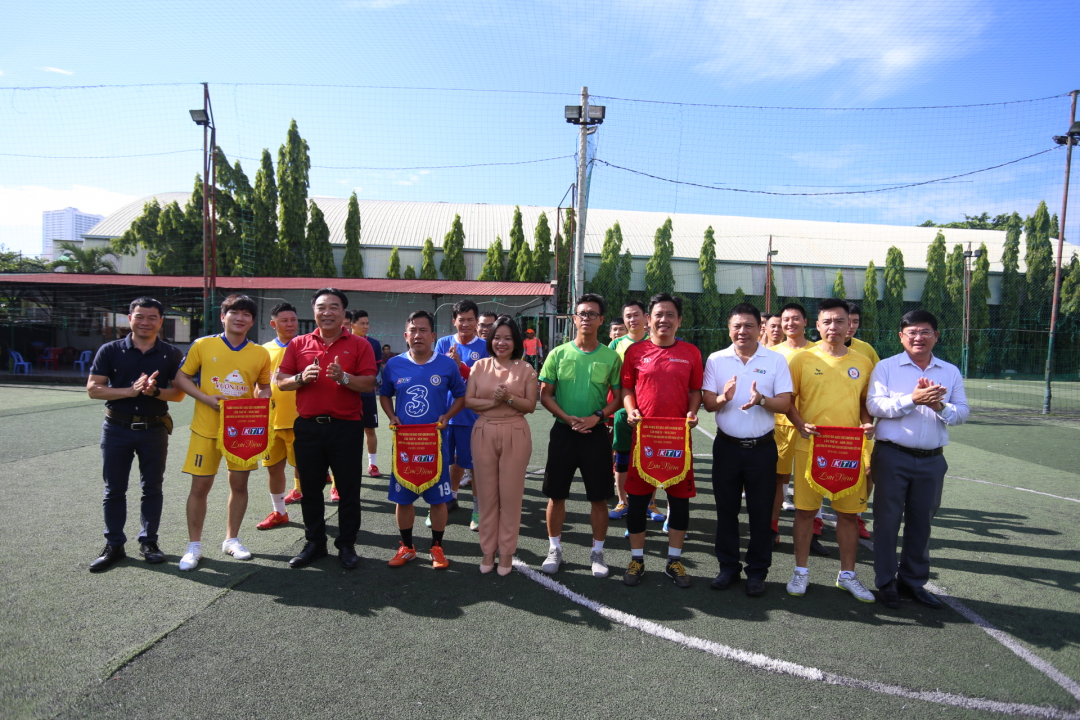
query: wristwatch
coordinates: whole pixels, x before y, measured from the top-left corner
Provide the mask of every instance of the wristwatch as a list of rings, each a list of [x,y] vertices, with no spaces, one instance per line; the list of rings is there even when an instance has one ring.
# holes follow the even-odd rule
[[[338,381],[340,385],[345,386],[349,385],[350,379],[349,373],[343,372],[342,379]]]
[[[296,382],[300,385],[304,385],[305,384],[302,373],[297,373],[293,378],[295,382]]]
[[[159,397],[161,393],[161,389],[160,388],[155,386],[155,390],[151,393],[151,397],[155,398]]]
[[[758,405],[763,407],[765,403],[766,398],[763,394],[761,398],[761,399],[758,404]]]
[[[593,413],[593,415],[594,415],[602,421],[605,419],[605,415],[603,411],[602,410],[598,410]]]
[[[513,396],[511,395],[509,396],[508,396],[505,402],[507,404],[512,406],[513,404]]]

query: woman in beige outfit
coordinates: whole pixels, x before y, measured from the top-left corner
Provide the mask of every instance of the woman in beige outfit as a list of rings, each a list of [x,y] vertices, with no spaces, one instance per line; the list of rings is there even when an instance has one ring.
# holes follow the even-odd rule
[[[523,342],[520,330],[511,318],[504,315],[497,319],[487,341],[489,357],[477,361],[471,369],[466,392],[466,407],[479,413],[471,437],[473,460],[473,484],[480,506],[479,534],[483,558],[480,565],[481,573],[489,573],[494,567],[494,555],[499,552],[499,575],[510,574],[519,534],[525,475],[532,452],[531,430],[524,416],[535,411],[537,396],[537,372],[523,360]]]

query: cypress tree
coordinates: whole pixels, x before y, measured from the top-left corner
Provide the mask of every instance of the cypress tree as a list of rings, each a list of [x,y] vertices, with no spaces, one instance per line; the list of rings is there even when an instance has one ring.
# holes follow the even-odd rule
[[[970,316],[970,330],[971,336],[969,372],[980,373],[989,360],[992,341],[990,326],[990,310],[989,306],[990,292],[989,278],[990,270],[990,263],[985,242],[980,246],[981,256],[976,259],[972,274],[970,296],[971,309]]]
[[[882,333],[884,352],[879,348],[882,356],[893,355],[900,351],[900,344],[894,332],[903,314],[904,292],[907,286],[904,259],[900,249],[892,245],[888,250],[884,275],[884,286],[882,306],[882,320],[881,324],[886,331]]]
[[[419,279],[430,280],[434,280],[438,279],[438,272],[434,261],[435,249],[431,238],[430,237],[425,240],[422,251],[422,264]]]
[[[1006,240],[1001,261],[1003,266],[1001,285],[1000,322],[1000,339],[1002,370],[1015,369],[1020,353],[1018,345],[1018,332],[1020,324],[1020,308],[1024,293],[1024,278],[1019,274],[1020,240],[1023,221],[1015,211],[1010,217],[1006,225]]]
[[[312,277],[337,277],[337,272],[333,256],[333,249],[330,242],[330,232],[323,213],[316,203],[312,202],[310,208],[310,217],[306,233],[306,247],[308,264],[312,273]]]
[[[654,252],[647,265],[645,275],[646,296],[650,297],[661,292],[674,293],[674,282],[672,266],[673,247],[672,236],[672,220],[668,217],[661,227],[657,229],[654,238]]]
[[[281,255],[278,249],[277,209],[278,199],[274,168],[269,150],[263,148],[260,167],[257,171],[252,202],[253,231],[255,252],[258,264],[259,274],[265,276],[280,276],[282,272],[278,261]]]
[[[586,284],[587,291],[602,295],[611,304],[619,301],[616,296],[618,285],[618,271],[621,259],[622,233],[617,221],[614,226],[605,230],[605,240],[602,248],[600,263],[593,277]]]
[[[945,298],[943,304],[943,314],[939,321],[939,329],[942,334],[942,345],[945,352],[941,354],[956,365],[960,362],[963,343],[962,335],[964,306],[964,267],[963,248],[961,244],[955,244],[953,251],[948,256],[946,270]]]
[[[401,279],[401,266],[398,248],[396,246],[392,248],[390,256],[388,269],[386,277],[389,279]]]
[[[551,233],[546,213],[542,212],[538,220],[534,233],[534,246],[531,258],[532,269],[530,278],[531,282],[545,283],[549,282],[551,277]]]
[[[509,250],[504,272],[505,280],[516,281],[523,265],[527,267],[528,263],[524,254],[528,252],[525,243],[522,216],[519,206],[515,207],[509,238]]]
[[[416,271],[413,265],[407,265],[404,271],[403,275],[403,279],[409,280],[413,280],[417,279]]]
[[[442,246],[444,255],[439,269],[445,279],[458,281],[466,279],[466,270],[464,258],[464,241],[465,237],[462,222],[460,216],[456,214],[451,228],[444,238]]]
[[[573,240],[575,228],[574,212],[573,208],[567,208],[561,234],[557,233],[555,239],[555,245],[557,249],[557,273],[558,285],[556,301],[558,312],[565,313],[569,311],[568,293],[572,283],[570,275]]]
[[[503,263],[503,256],[504,252],[501,237],[497,236],[495,242],[488,246],[484,264],[477,281],[500,281],[504,279],[505,270]]]
[[[1041,327],[1048,316],[1053,290],[1054,274],[1053,251],[1050,241],[1050,217],[1045,201],[1041,201],[1035,213],[1027,219],[1025,226],[1026,251],[1025,255],[1027,288],[1031,312],[1027,313],[1034,326]]]
[[[716,246],[713,226],[709,226],[705,231],[698,262],[703,288],[698,303],[699,324],[705,327],[715,328],[723,325],[722,318],[722,304],[716,280]]]
[[[842,299],[846,299],[846,290],[842,270],[838,269],[834,280],[831,297]]]
[[[234,168],[230,164],[220,147],[215,147],[213,153],[217,183],[216,193],[217,215],[216,239],[217,247],[217,273],[221,276],[239,276],[245,274],[244,259],[244,236],[246,221],[251,199],[251,188],[238,160]],[[247,274],[254,274],[248,262]]]
[[[361,229],[361,220],[357,196],[354,191],[350,197],[348,205],[347,216],[344,229],[346,241],[346,245],[342,267],[342,277],[349,278],[364,278],[364,262],[360,247]]]
[[[628,248],[620,258],[617,274],[617,289],[618,309],[611,311],[614,318],[616,313],[621,313],[621,308],[630,298],[630,287],[633,271],[633,267],[632,256]]]
[[[279,248],[281,252],[281,269],[283,275],[296,276],[308,276],[311,272],[304,249],[305,227],[307,220],[310,161],[308,153],[309,146],[299,133],[296,122],[294,118],[290,124],[286,142],[279,147],[277,174],[279,198]]]
[[[192,195],[184,206],[182,219],[177,219],[170,236],[175,246],[167,252],[176,257],[176,263],[168,270],[167,274],[199,275],[203,273],[203,180],[197,173],[195,179]]]
[[[859,318],[859,330],[866,341],[872,345],[877,342],[878,291],[877,286],[877,270],[872,259],[866,267],[866,278],[863,282],[863,298],[860,307],[862,314]]]
[[[944,235],[939,231],[928,249],[926,263],[926,277],[920,304],[923,309],[932,313],[941,323],[944,319],[943,312],[946,281],[946,261],[947,249]]]
[[[1074,251],[1070,263],[1064,265],[1062,275],[1061,304],[1061,313],[1080,317],[1080,261]]]

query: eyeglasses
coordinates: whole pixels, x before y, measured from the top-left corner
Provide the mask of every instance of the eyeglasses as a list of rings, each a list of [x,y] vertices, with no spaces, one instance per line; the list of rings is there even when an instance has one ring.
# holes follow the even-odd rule
[[[907,331],[900,333],[907,338],[912,340],[917,339],[926,339],[931,337],[935,334],[934,331],[928,331],[922,330],[924,331],[906,332]]]
[[[481,323],[477,325],[481,329],[489,329],[493,327],[495,323]]]
[[[593,320],[602,316],[598,313],[589,311],[591,312],[580,312],[575,314],[579,319],[584,320]]]

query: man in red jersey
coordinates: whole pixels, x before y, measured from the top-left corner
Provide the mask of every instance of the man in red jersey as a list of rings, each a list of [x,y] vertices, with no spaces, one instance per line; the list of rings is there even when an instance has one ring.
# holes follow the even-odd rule
[[[644,418],[672,418],[687,417],[690,429],[698,425],[697,413],[702,401],[703,364],[699,348],[674,337],[681,323],[682,300],[667,293],[659,293],[651,298],[649,305],[650,334],[647,341],[636,343],[627,349],[624,358],[621,381],[628,424],[634,428]],[[690,587],[690,579],[680,559],[689,519],[689,499],[696,495],[691,459],[687,457],[690,467],[684,480],[666,488],[669,504],[669,550],[665,573],[681,588]],[[629,503],[627,522],[633,559],[623,577],[624,583],[631,586],[639,584],[644,574],[643,559],[647,509],[654,489],[631,464],[625,488]]]

